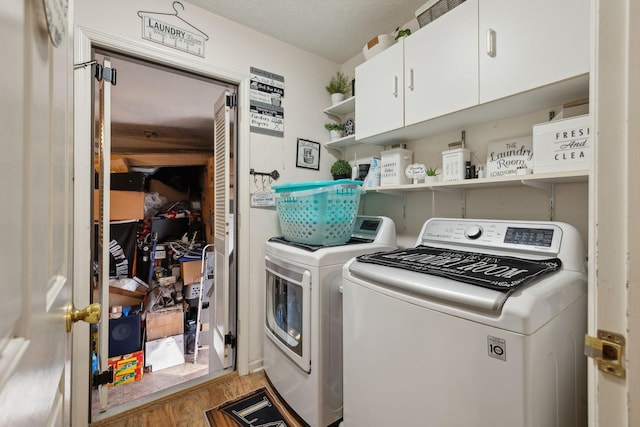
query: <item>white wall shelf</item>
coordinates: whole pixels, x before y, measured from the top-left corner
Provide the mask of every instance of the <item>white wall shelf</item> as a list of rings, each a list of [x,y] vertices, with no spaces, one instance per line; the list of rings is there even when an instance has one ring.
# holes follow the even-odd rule
[[[324,114],[340,117],[355,111],[355,97],[353,96],[348,98],[343,101],[323,110]]]
[[[412,184],[392,186],[368,187],[364,188],[366,192],[375,192],[397,196],[401,196],[405,205],[407,192],[416,192],[423,191],[457,193],[460,197],[460,217],[466,217],[466,190],[474,189],[525,186],[543,191],[548,196],[548,212],[549,220],[554,220],[555,214],[555,199],[554,184],[575,183],[587,183],[589,179],[589,170],[578,170],[565,172],[508,176],[445,182]],[[432,209],[432,216],[435,216],[435,204]]]
[[[340,138],[332,140],[325,143],[324,146],[327,148],[337,149],[341,149],[350,146],[355,145],[355,135],[351,135]]]
[[[476,179],[456,181],[431,183],[423,183],[391,186],[369,187],[364,188],[366,192],[378,192],[394,194],[395,193],[399,194],[407,192],[426,191],[449,191],[455,189],[466,189],[519,186],[524,185],[545,190],[552,184],[588,182],[589,174],[589,170],[580,170],[564,172],[522,175]]]
[[[324,113],[342,122],[345,115],[355,112],[355,97],[353,96],[344,100],[323,110]],[[324,147],[330,149],[335,149],[341,151],[343,148],[356,145],[355,136],[354,134],[347,136],[324,143]]]

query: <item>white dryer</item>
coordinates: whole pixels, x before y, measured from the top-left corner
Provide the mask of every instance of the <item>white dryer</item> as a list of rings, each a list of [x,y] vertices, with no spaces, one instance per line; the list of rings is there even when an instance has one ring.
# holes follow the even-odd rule
[[[343,268],[344,340],[344,427],[405,426],[453,427],[485,426],[500,427],[566,427],[587,425],[586,359],[582,352],[587,320],[587,295],[584,248],[579,233],[570,225],[556,222],[504,221],[434,218],[424,224],[414,248],[355,258]]]
[[[294,412],[312,427],[322,427],[337,425],[342,418],[342,322],[343,308],[340,290],[342,283],[342,269],[345,263],[355,256],[373,252],[392,250],[396,248],[396,235],[394,222],[387,217],[373,216],[357,216],[351,238],[347,243],[331,245],[310,245],[290,242],[280,237],[270,239],[265,245],[265,266],[266,270],[265,309],[264,367],[267,377],[278,393]]]

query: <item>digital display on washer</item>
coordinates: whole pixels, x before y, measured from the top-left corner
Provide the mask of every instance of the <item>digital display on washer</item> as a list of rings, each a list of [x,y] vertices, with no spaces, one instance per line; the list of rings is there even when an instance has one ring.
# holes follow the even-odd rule
[[[524,228],[514,227],[508,227],[504,239],[504,243],[518,244],[547,247],[551,247],[554,230],[552,229]]]
[[[360,226],[359,225],[359,230],[366,231],[376,231],[380,223],[380,221],[376,220],[363,220]]]

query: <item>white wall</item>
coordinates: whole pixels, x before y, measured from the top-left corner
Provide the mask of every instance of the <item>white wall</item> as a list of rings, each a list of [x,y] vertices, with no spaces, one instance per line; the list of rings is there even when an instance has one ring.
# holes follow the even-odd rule
[[[250,66],[285,76],[285,96],[282,102],[285,115],[284,138],[244,132],[249,107],[240,103],[239,149],[238,162],[240,169],[236,178],[240,189],[249,189],[238,195],[239,203],[248,206],[249,192],[257,190],[248,169],[267,172],[277,169],[281,176],[276,184],[293,181],[330,179],[329,168],[335,158],[333,154],[321,148],[320,171],[295,168],[296,141],[299,137],[322,143],[329,138],[323,126],[327,119],[322,110],[330,105],[330,97],[324,88],[339,65],[195,7],[183,2],[186,10],[180,12],[180,17],[207,34],[210,38],[205,44],[205,58],[200,58],[141,38],[141,19],[136,12],[141,11],[172,13],[171,2],[113,0],[108,3],[95,0],[77,2],[75,9],[75,23],[79,27],[121,38],[135,46],[163,52],[176,58],[174,66],[196,62],[213,69],[220,69],[249,78]],[[248,309],[248,317],[243,320],[240,333],[248,333],[248,352],[249,370],[261,366],[264,308],[264,281],[263,242],[279,233],[276,210],[269,208],[248,209],[249,218],[240,218],[240,236],[251,236],[248,240],[238,242],[239,280],[240,295],[246,295],[249,301],[241,301]],[[174,17],[157,17],[169,23]]]

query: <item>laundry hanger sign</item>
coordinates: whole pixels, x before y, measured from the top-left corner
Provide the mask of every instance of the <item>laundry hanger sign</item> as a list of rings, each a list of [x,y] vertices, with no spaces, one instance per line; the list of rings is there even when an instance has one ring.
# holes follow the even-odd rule
[[[187,52],[204,58],[204,52],[205,42],[209,40],[209,36],[194,25],[190,23],[179,15],[178,8],[185,10],[184,5],[178,1],[174,1],[172,5],[174,12],[137,11],[137,15],[141,18],[142,28],[142,38],[148,40],[182,51]]]

